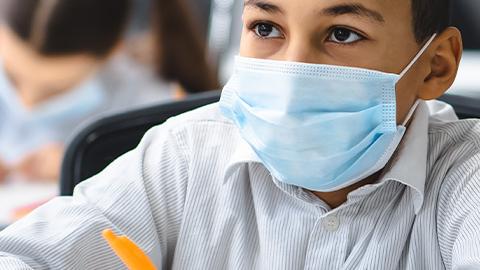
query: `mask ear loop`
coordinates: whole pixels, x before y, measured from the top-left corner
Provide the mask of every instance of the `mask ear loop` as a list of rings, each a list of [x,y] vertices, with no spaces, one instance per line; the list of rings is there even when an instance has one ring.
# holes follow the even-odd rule
[[[413,59],[407,66],[400,74],[399,77],[400,79],[405,76],[405,75],[412,67],[428,48],[431,44],[437,35],[436,33],[432,35],[432,36],[425,44],[422,48]],[[417,99],[413,106],[411,108],[405,119],[402,124],[402,126],[406,126],[408,122],[409,122],[417,108],[419,106],[420,100]]]
[[[411,119],[416,110],[420,103],[420,101],[418,98],[411,108],[405,119],[402,124],[402,126],[406,127],[407,124]]]
[[[432,36],[425,44],[422,48],[413,59],[407,66],[400,74],[400,78],[404,77],[404,76],[412,67],[423,54],[428,48],[433,41],[437,35],[436,33],[432,35]]]

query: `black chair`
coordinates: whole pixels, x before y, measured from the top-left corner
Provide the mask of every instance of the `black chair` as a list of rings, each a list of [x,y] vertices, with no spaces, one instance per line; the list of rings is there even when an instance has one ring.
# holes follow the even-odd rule
[[[447,93],[439,99],[448,103],[454,107],[456,113],[460,119],[475,118],[480,118],[480,84],[477,89],[479,90],[462,91],[459,93]]]
[[[61,170],[61,175],[60,194],[63,196],[72,195],[74,187],[82,181],[98,173],[114,160],[123,154],[135,148],[138,144],[146,131],[155,126],[163,123],[169,118],[180,114],[218,101],[220,97],[220,91],[214,91],[205,93],[194,95],[182,101],[161,104],[144,108],[104,117],[88,125],[78,133],[70,143],[65,154]]]

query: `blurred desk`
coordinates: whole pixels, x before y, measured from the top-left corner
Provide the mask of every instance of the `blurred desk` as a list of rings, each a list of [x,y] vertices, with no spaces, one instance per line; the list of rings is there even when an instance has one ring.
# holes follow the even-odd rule
[[[0,184],[0,229],[5,226],[14,222],[14,214],[17,209],[27,206],[46,201],[58,195],[58,183],[35,183],[19,181],[10,181],[4,184]]]

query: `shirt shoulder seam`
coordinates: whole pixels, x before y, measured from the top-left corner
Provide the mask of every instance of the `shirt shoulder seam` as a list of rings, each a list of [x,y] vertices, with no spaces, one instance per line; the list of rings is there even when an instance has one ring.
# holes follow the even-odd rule
[[[451,134],[450,130],[446,128],[441,127],[434,130],[429,129],[428,133],[431,134],[440,134],[448,136],[452,141],[456,143],[465,142],[473,144],[475,146],[476,150],[480,150],[480,142],[479,142],[471,137],[473,136],[467,135],[467,138],[471,139],[470,140],[462,141],[457,140],[453,134]]]

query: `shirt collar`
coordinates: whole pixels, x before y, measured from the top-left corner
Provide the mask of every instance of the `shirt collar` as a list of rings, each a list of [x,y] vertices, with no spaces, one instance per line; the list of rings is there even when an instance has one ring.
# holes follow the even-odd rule
[[[261,161],[256,154],[249,144],[238,134],[238,138],[236,148],[226,168],[225,181],[230,178],[241,165],[248,163],[261,163]]]
[[[411,188],[414,207],[416,214],[420,211],[423,204],[426,177],[428,144],[428,134],[429,112],[428,107],[424,101],[421,101],[415,112],[410,124],[397,150],[385,167],[379,180],[379,183],[382,184],[388,181],[394,181],[399,182]]]
[[[410,187],[413,193],[413,201],[415,212],[419,212],[423,204],[426,174],[426,170],[428,139],[428,131],[429,111],[425,102],[421,101],[416,110],[413,116],[410,124],[396,152],[384,169],[381,177],[376,185],[379,186],[389,181],[396,181]],[[235,151],[226,168],[225,181],[231,177],[237,170],[242,165],[249,163],[262,163],[249,144],[238,135],[237,145]]]

